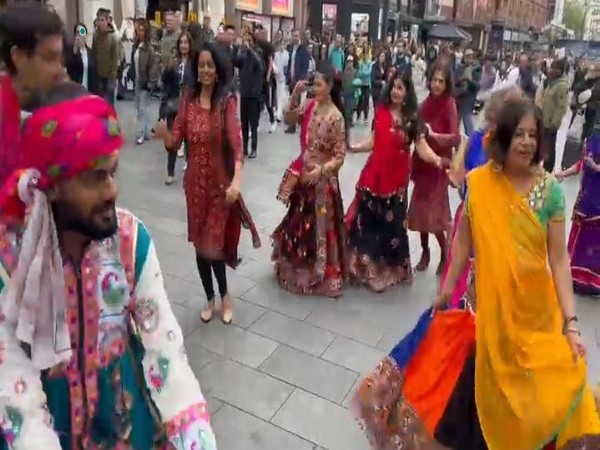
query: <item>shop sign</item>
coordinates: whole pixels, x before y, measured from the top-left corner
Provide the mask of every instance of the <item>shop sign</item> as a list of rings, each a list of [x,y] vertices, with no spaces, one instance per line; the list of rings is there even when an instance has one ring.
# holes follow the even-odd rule
[[[293,0],[272,0],[272,15],[286,16],[290,17],[293,16]]]
[[[260,12],[262,7],[262,0],[237,0],[236,4],[236,8],[240,10],[258,12]]]

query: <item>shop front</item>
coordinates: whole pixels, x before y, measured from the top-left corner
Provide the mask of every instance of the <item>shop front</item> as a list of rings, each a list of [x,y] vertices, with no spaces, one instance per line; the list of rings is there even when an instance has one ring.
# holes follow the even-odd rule
[[[241,29],[255,30],[258,26],[266,30],[271,40],[275,37],[276,33],[281,30],[285,38],[288,40],[295,26],[294,11],[294,0],[237,0],[236,5],[236,17],[235,24]]]
[[[348,37],[352,34],[368,35],[373,40],[377,40],[381,35],[383,28],[385,31],[387,19],[387,7],[379,0],[308,0],[308,26],[314,34],[331,34],[332,29],[339,34]]]

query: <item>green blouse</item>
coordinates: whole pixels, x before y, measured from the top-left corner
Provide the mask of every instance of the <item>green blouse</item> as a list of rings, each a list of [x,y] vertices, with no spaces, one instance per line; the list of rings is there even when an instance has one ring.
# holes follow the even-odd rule
[[[539,174],[534,185],[527,195],[523,196],[523,201],[526,201],[532,209],[543,228],[547,229],[548,223],[552,221],[564,221],[566,216],[566,203],[564,193],[562,187],[554,176],[544,171],[545,172]],[[468,193],[465,202],[464,212],[468,215]]]

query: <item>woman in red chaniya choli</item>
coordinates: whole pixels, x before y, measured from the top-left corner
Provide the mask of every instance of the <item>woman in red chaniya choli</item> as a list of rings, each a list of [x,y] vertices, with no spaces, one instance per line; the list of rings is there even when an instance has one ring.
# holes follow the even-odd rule
[[[417,154],[413,152],[412,159],[412,171],[411,175],[414,185],[408,211],[408,229],[420,233],[422,252],[421,258],[414,270],[419,271],[425,271],[430,264],[429,234],[434,234],[441,249],[441,260],[436,271],[440,275],[444,267],[447,251],[446,236],[451,227],[452,221],[448,194],[449,182],[448,175],[423,161]],[[429,85],[430,93],[421,106],[421,119],[428,127],[430,131],[427,138],[428,145],[441,157],[446,161],[452,160],[453,148],[460,143],[459,123],[456,104],[452,94],[452,78],[449,66],[439,62],[432,69]]]
[[[288,211],[280,224],[273,233],[273,260],[278,281],[282,288],[293,293],[323,295],[335,297],[341,296],[345,272],[343,207],[338,178],[338,172],[344,161],[346,145],[344,118],[340,109],[341,102],[339,82],[330,74],[317,73],[315,79],[316,99],[309,101],[305,107],[297,105],[299,93],[296,88],[290,101],[292,105],[286,113],[286,123],[292,125],[301,119],[301,155],[287,168],[280,186],[278,198],[288,206]]]

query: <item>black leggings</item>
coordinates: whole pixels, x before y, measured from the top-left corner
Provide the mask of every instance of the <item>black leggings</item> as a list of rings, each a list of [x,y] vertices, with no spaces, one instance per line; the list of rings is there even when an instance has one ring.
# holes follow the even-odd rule
[[[196,253],[196,260],[199,273],[207,298],[210,301],[214,300],[215,296],[213,284],[212,273],[214,273],[218,286],[221,299],[228,294],[225,262],[221,261],[211,261]]]

